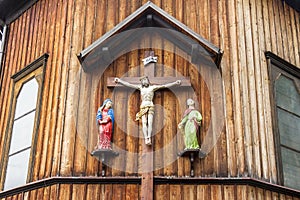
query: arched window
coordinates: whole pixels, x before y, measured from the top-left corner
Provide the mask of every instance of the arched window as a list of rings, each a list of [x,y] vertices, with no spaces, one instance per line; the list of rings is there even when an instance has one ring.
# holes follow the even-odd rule
[[[3,148],[4,148],[7,153],[4,159],[4,175],[2,184],[5,191],[6,190],[23,185],[31,180],[31,167],[34,161],[33,157],[35,150],[38,126],[39,112],[40,105],[43,86],[44,72],[48,55],[45,55],[40,58],[20,71],[12,77],[14,82],[13,87],[13,94],[11,104],[12,104],[11,108],[10,119],[6,133],[7,142]]]
[[[30,157],[30,152],[32,145],[32,140],[35,118],[37,102],[37,98],[39,86],[37,80],[34,78],[25,83],[24,83],[18,96],[16,99],[16,107],[12,130],[11,142],[9,151],[7,168],[5,184],[4,189],[9,189],[15,186],[18,186],[26,183],[27,177],[28,166]]]
[[[271,88],[272,93],[271,98],[273,106],[274,115],[273,117],[275,138],[277,150],[279,175],[281,184],[291,188],[300,189],[300,184],[299,180],[300,174],[300,68],[293,66],[285,61],[270,53],[266,54],[270,59],[270,66],[269,64]]]

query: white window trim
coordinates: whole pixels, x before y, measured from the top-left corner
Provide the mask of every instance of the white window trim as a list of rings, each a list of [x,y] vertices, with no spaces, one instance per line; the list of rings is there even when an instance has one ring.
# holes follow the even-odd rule
[[[2,63],[3,51],[4,53],[5,40],[7,28],[7,25],[4,24],[4,25],[1,24],[2,27],[3,25],[3,29],[2,33],[0,30],[0,34],[2,35],[2,38],[0,42],[0,64]]]
[[[2,66],[2,62],[4,54],[5,45],[5,41],[7,29],[7,25],[3,24],[0,22],[0,25],[3,26],[3,32],[1,33],[0,34],[2,34],[2,38],[0,42],[0,75],[1,77]]]

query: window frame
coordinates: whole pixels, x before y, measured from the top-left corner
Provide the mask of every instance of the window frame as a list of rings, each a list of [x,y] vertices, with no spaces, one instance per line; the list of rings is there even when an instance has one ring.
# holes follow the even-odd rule
[[[1,88],[3,75],[2,68],[3,63],[2,62],[4,56],[4,52],[6,43],[6,35],[8,27],[6,24],[4,24],[0,19],[0,25],[1,27],[2,25],[3,29],[2,33],[0,33],[1,34],[0,47],[0,91],[1,93]]]
[[[0,52],[2,53],[3,52],[4,42],[5,44],[4,40],[5,42],[6,30],[7,26],[0,20],[0,25],[3,29],[2,32],[0,28]]]
[[[269,52],[265,52],[265,55],[267,59],[268,68],[269,82],[270,101],[271,105],[272,124],[273,128],[273,133],[275,145],[275,154],[277,157],[276,161],[277,169],[278,183],[281,185],[286,186],[284,182],[284,175],[282,159],[280,136],[278,121],[276,95],[275,83],[277,79],[278,75],[275,74],[281,74],[293,80],[297,79],[300,80],[300,68],[297,67],[286,61],[273,53],[268,51]]]
[[[15,113],[17,102],[17,98],[20,93],[22,88],[25,83],[35,78],[39,86],[37,96],[37,101],[35,113],[33,129],[28,167],[26,182],[27,183],[32,181],[33,168],[34,164],[34,157],[36,153],[36,146],[38,135],[38,131],[40,122],[40,113],[42,105],[42,99],[43,89],[47,60],[49,56],[48,54],[45,54],[40,57],[12,76],[11,77],[13,82],[12,91],[9,111],[8,122],[6,127],[5,136],[5,142],[3,147],[4,151],[4,155],[1,159],[0,170],[1,174],[0,187],[1,190],[4,190],[8,161],[11,142],[14,124]]]

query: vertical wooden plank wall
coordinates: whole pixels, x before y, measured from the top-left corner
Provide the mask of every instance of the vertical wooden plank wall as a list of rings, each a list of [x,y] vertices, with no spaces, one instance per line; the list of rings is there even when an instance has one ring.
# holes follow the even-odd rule
[[[128,76],[140,76],[144,73],[139,66],[144,55],[144,50],[136,50],[120,57],[106,69],[103,77],[99,80],[99,74],[88,74],[83,71],[77,58],[77,54],[145,3],[147,1],[105,0],[40,0],[9,25],[9,32],[3,66],[3,80],[0,97],[1,112],[0,117],[0,146],[4,146],[12,91],[11,76],[43,54],[49,52],[45,81],[37,148],[32,181],[51,176],[90,176],[99,175],[101,167],[96,159],[89,155],[96,141],[96,130],[94,118],[97,108],[107,97],[114,98],[118,122],[129,132],[136,132],[139,127],[123,120],[133,117],[138,110],[139,94],[119,91],[114,91],[117,96],[112,96],[113,91],[105,86],[107,76],[121,76],[129,70]],[[230,0],[226,1],[208,0],[153,0],[153,2],[180,21],[224,51],[220,68],[224,84],[225,126],[216,146],[203,161],[196,160],[196,176],[249,176],[277,183],[276,159],[271,117],[266,60],[264,56],[264,51],[271,51],[296,66],[300,66],[300,14],[279,0]],[[173,138],[176,127],[170,117],[173,110],[182,111],[181,104],[176,103],[176,98],[170,91],[156,93],[154,102],[166,108],[165,129],[155,136],[154,150],[160,149]],[[156,50],[160,63],[170,66],[185,76],[191,76],[192,82],[199,95],[198,102],[207,102],[207,89],[200,75],[193,76],[193,66],[170,52]],[[130,152],[141,152],[141,140],[126,133],[117,126],[114,136],[114,144]],[[137,176],[139,157],[134,155],[127,163],[122,156],[112,161],[124,167],[118,170],[108,169],[108,176]],[[155,175],[178,176],[189,176],[189,160],[180,157],[176,162],[155,171]],[[61,185],[56,187],[46,188],[33,192],[30,197],[44,195],[53,197],[58,191],[71,191],[70,186]],[[244,192],[244,188],[222,186],[222,195],[227,198]],[[155,165],[159,165],[170,156],[167,152],[158,156]],[[156,72],[157,76],[175,75],[158,67]],[[211,118],[204,103],[199,108],[206,118]],[[176,189],[174,193],[169,194],[170,198],[179,190],[185,189],[180,186],[171,186]],[[176,120],[180,119],[183,113],[176,113]],[[125,194],[128,188],[122,188],[120,195]],[[190,93],[183,93],[181,98],[187,98]],[[86,194],[91,188],[83,186]],[[207,189],[195,188],[194,191],[203,191]],[[0,147],[0,158],[4,153]],[[182,142],[179,138],[177,143],[182,146]],[[195,198],[202,194],[195,192]],[[165,41],[160,45],[170,45]],[[106,188],[102,186],[97,189],[102,190]],[[164,186],[157,186],[158,191]],[[220,188],[210,188],[214,191]]]

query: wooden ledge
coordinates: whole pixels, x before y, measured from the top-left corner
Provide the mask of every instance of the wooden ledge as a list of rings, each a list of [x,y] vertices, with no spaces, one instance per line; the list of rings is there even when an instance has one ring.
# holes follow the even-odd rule
[[[193,178],[179,177],[172,177],[154,176],[154,184],[157,185],[169,184],[190,185],[196,184],[199,185],[247,185],[256,187],[274,192],[281,194],[284,194],[300,198],[300,190],[291,189],[287,187],[248,177],[242,177],[238,178],[232,177],[231,178],[225,177],[197,177]],[[136,184],[141,185],[141,177],[50,177],[48,178],[42,179],[19,187],[4,191],[0,191],[0,198],[3,198],[16,195],[17,194],[22,193],[47,187],[58,184]]]
[[[203,158],[207,156],[207,154],[200,149],[185,149],[177,154],[179,155],[177,156],[183,157],[187,156],[191,156],[193,153],[193,157],[195,154],[199,154],[198,155],[199,158]]]
[[[98,149],[94,150],[91,154],[93,156],[99,158],[100,162],[101,160],[102,166],[102,170],[101,174],[103,178],[106,174],[106,167],[105,162],[106,160],[119,155],[120,154],[112,149]]]
[[[202,151],[200,150],[202,149],[185,149],[177,154],[179,155],[177,156],[184,157],[189,157],[190,159],[190,176],[193,177],[194,177],[194,161],[198,154],[199,159],[200,158],[204,158],[207,154]]]
[[[105,157],[114,157],[119,155],[120,154],[112,149],[96,149],[98,150],[94,150],[91,154],[92,156],[101,157],[103,155],[105,155]]]

